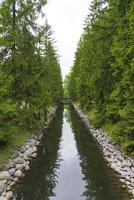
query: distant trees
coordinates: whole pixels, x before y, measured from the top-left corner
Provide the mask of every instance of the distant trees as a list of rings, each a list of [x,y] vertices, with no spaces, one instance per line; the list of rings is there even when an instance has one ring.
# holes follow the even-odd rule
[[[75,62],[69,75],[68,84],[68,89],[70,97],[81,106],[82,109],[88,112],[94,112],[94,116],[92,120],[97,126],[101,127],[107,124],[112,124],[112,136],[116,141],[120,143],[127,152],[134,152],[134,44],[134,1],[106,0],[107,1],[98,0],[93,0],[91,7],[90,12],[85,22],[84,32],[80,39],[75,56]]]
[[[36,22],[39,15],[42,15],[42,7],[46,4],[46,0],[2,0],[0,4],[0,143],[6,142],[11,135],[23,129],[28,129],[32,128],[36,125],[38,127],[46,119],[47,109],[52,106],[58,103],[58,99],[62,96],[62,83],[60,67],[57,53],[55,49],[51,28],[46,21],[43,26],[39,26]]]

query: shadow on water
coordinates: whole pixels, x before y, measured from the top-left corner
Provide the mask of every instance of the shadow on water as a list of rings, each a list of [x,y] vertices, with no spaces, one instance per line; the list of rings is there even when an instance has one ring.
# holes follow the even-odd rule
[[[63,106],[59,109],[56,116],[47,132],[44,136],[41,144],[38,150],[38,156],[32,163],[31,169],[26,174],[22,182],[15,188],[14,193],[14,200],[128,200],[130,199],[126,191],[121,187],[121,183],[118,181],[117,176],[106,164],[101,152],[99,146],[86,129],[81,120],[72,108],[68,106],[65,106],[63,118]]]
[[[30,171],[27,172],[25,177],[23,181],[18,186],[15,190],[14,195],[14,199],[17,200],[45,200],[49,199],[49,196],[55,196],[54,191],[55,185],[56,187],[58,177],[57,170],[59,168],[60,162],[59,150],[60,146],[60,142],[62,133],[63,113],[63,107],[62,107],[58,110],[57,114],[48,130],[46,135],[44,135],[42,142],[38,150],[38,157],[32,162],[32,166],[30,170]]]
[[[118,180],[117,175],[112,169],[108,167],[106,162],[103,157],[102,153],[98,144],[93,138],[90,133],[86,128],[85,126],[72,107],[69,110],[68,121],[70,121],[73,132],[74,133],[76,142],[77,148],[79,155],[80,164],[82,171],[83,176],[84,174],[84,180],[86,184],[84,193],[83,194],[86,200],[126,200],[130,199],[130,198],[126,190],[122,188],[121,184]]]

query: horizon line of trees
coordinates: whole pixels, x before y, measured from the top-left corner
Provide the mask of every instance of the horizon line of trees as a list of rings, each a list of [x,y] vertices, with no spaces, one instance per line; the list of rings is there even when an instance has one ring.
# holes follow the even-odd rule
[[[64,81],[65,93],[69,95],[73,101],[80,105],[80,106],[85,112],[94,114],[92,121],[96,126],[101,127],[106,124],[110,124],[113,129],[112,132],[112,137],[122,146],[125,151],[134,155],[134,0],[123,0],[125,1],[117,0],[93,0],[91,5],[89,14],[86,19],[85,23],[84,32],[81,37],[75,55],[75,61],[70,73],[67,76]]]
[[[44,25],[39,25],[37,22],[38,18],[43,15],[42,8],[46,5],[46,0],[2,0],[0,3],[0,144],[8,141],[13,134],[17,134],[31,130],[34,130],[46,121],[48,109],[58,103],[59,99],[63,94],[61,71],[58,57],[53,36],[53,32],[46,19],[44,17]]]

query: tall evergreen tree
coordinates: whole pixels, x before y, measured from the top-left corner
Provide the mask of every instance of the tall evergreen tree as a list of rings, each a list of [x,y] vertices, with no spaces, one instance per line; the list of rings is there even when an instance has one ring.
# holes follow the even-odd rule
[[[93,0],[91,5],[90,12],[85,22],[84,32],[81,37],[75,56],[75,61],[67,80],[68,82],[68,88],[69,94],[73,101],[79,104],[84,111],[89,112],[93,110],[92,116],[93,114],[92,120],[94,124],[100,127],[106,124],[110,124],[113,128],[112,131],[112,135],[115,140],[121,144],[126,151],[133,152],[134,148],[134,123],[133,119],[134,115],[134,96],[133,52],[133,13],[134,5],[133,1],[108,0],[104,1],[100,0]]]
[[[33,128],[35,124],[38,126],[46,119],[47,109],[57,103],[57,99],[62,95],[62,84],[60,68],[52,37],[51,29],[47,23],[42,27],[37,24],[37,19],[42,14],[42,6],[44,6],[46,2],[45,0],[12,0],[2,0],[0,7],[0,11],[1,15],[0,20],[0,45],[1,43],[0,53],[1,57],[0,62],[0,81],[1,85],[0,92],[1,90],[0,101],[0,113],[1,111],[0,120],[1,125],[0,136],[0,142],[6,142],[11,133],[15,133],[21,129],[26,129]],[[55,95],[54,97],[54,92],[56,89]]]

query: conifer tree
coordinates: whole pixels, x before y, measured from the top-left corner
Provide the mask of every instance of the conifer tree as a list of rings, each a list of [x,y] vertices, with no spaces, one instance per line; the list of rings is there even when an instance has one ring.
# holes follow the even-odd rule
[[[133,152],[134,148],[134,123],[133,119],[134,115],[134,95],[133,50],[134,34],[133,17],[134,5],[133,1],[125,0],[126,1],[114,0],[108,0],[104,1],[100,0],[93,0],[91,5],[90,12],[85,22],[84,32],[81,37],[76,51],[74,64],[68,77],[66,80],[66,84],[68,87],[69,94],[73,101],[79,104],[84,111],[89,112],[93,112],[92,122],[97,126],[101,127],[106,124],[113,127],[111,136],[128,152]]]
[[[14,1],[6,0],[2,0],[0,7],[0,11],[1,15],[0,20],[0,42],[1,46],[0,51],[0,81],[1,85],[0,92],[0,121],[1,125],[0,136],[0,142],[6,142],[12,133],[16,133],[24,129],[23,131],[31,129],[35,129],[35,124],[37,128],[46,120],[48,107],[55,105],[58,101],[58,99],[62,94],[62,84],[60,68],[58,61],[58,57],[54,46],[51,29],[47,23],[42,27],[37,24],[38,17],[43,14],[42,9],[46,2],[45,0],[12,0]]]

